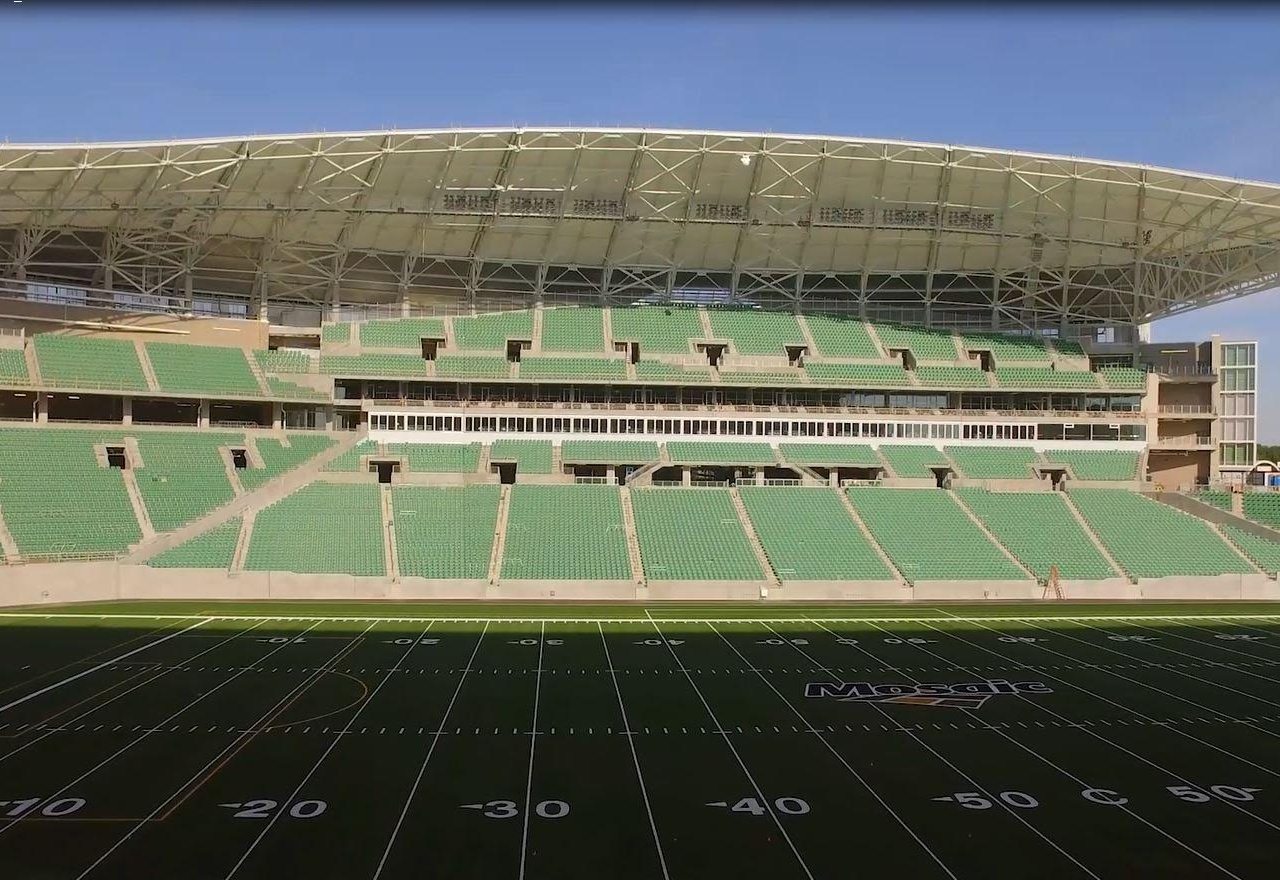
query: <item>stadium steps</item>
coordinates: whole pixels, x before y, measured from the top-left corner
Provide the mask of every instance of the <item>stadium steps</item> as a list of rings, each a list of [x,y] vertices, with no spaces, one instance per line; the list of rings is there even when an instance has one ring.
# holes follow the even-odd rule
[[[637,585],[646,585],[636,528],[633,508],[629,489],[624,486],[620,488],[620,499],[632,578]]]
[[[1026,566],[1006,547],[998,539],[964,502],[961,496],[953,490],[946,490],[956,504],[970,520],[1007,559],[1033,581],[1040,581],[1039,577]]]
[[[400,578],[397,541],[394,526],[394,518],[390,486],[386,484],[379,484],[380,499],[384,554],[384,565],[388,576],[394,582],[399,582]]]
[[[140,563],[197,535],[241,515],[248,515],[249,510],[257,510],[292,493],[316,478],[324,467],[344,453],[349,452],[361,441],[367,439],[367,432],[363,430],[343,437],[314,457],[254,490],[248,491],[243,495],[174,531],[156,536],[153,540],[145,540],[129,554],[124,561],[133,564]]]
[[[478,455],[478,460],[477,471],[482,474],[487,474],[490,472],[491,460],[491,444],[481,444]]]
[[[602,330],[605,352],[614,352],[612,320],[612,312],[611,308],[606,307],[601,309]],[[634,380],[634,368],[629,365],[629,378]]]
[[[275,397],[276,395],[269,385],[256,359],[249,352],[245,352],[245,359],[248,365],[250,371],[258,385],[260,394],[264,397]]]
[[[874,452],[881,463],[884,478],[898,478],[899,476],[886,455],[885,456],[879,447],[873,447]]]
[[[532,310],[532,334],[531,345],[526,354],[538,355],[542,353],[542,334],[544,313],[544,309],[539,306]]]
[[[0,509],[0,552],[0,558],[11,563],[19,562],[21,558],[18,547],[3,518],[3,511]]]
[[[808,352],[807,357],[811,357],[820,356],[819,350],[813,337],[807,322],[804,316],[797,314],[795,317]]]
[[[890,360],[887,349],[876,331],[875,325],[865,321],[861,323],[876,349],[878,358],[884,360]]]
[[[148,385],[149,390],[154,391],[160,391],[162,390],[154,372],[153,367],[147,353],[145,345],[141,340],[134,340],[133,344],[144,376]]]
[[[1246,556],[1269,577],[1276,579],[1280,576],[1280,542],[1268,540],[1230,525],[1216,523],[1211,526],[1240,552]]]
[[[39,362],[36,356],[34,345],[30,344],[24,344],[23,350],[29,378],[32,385],[39,387],[44,387],[44,382],[40,372]]]
[[[136,479],[134,467],[131,466],[120,471],[127,495],[139,525],[144,543],[156,538],[157,533],[152,523],[139,489]]]
[[[968,353],[964,345],[962,337],[959,333],[953,333],[951,337],[956,354],[956,360],[961,363],[966,364],[970,362]]]
[[[736,487],[730,487],[729,493],[740,522],[768,583],[770,588],[779,588],[781,585],[779,577],[772,567],[759,536],[742,500],[740,493]]]
[[[557,475],[564,474],[563,454],[562,445],[558,444],[552,444],[552,473]]]
[[[220,446],[218,450],[223,464],[226,477],[233,491],[234,497],[239,497],[244,494],[244,487],[240,480],[230,452],[228,448],[224,446]],[[248,451],[246,448],[246,458],[248,458]]]
[[[444,327],[445,347],[447,352],[456,353],[457,349],[456,335],[454,329],[452,317],[445,317],[441,319]]]
[[[907,581],[905,577],[868,528],[852,503],[847,493],[843,490],[835,490],[841,503],[870,546],[871,546],[888,569],[903,586],[907,587]]]
[[[711,324],[709,316],[706,310],[699,307],[696,311],[702,328],[703,338],[708,339],[712,339],[717,338],[714,329]],[[736,350],[736,341],[734,349]]]
[[[1117,561],[1095,533],[1076,506],[1067,491],[1060,493],[1068,510],[1100,553],[1119,577],[1130,580],[1130,576]]]
[[[487,574],[487,582],[493,586],[497,585],[500,574],[505,549],[506,537],[510,509],[511,485],[501,485],[497,515],[494,527],[494,539]]]
[[[251,542],[254,523],[257,514],[256,510],[251,509],[245,511],[241,520],[241,525],[231,563],[228,573],[233,574],[243,571]]]

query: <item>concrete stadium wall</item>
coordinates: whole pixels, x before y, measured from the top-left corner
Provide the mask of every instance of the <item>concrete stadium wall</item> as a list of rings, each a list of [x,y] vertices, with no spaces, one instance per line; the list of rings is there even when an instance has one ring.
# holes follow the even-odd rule
[[[492,586],[481,580],[436,580],[410,577],[398,579],[278,572],[241,572],[233,575],[222,569],[158,569],[110,561],[0,566],[0,607],[117,600],[365,600],[508,601],[543,600],[614,601],[656,600],[713,601],[717,600],[760,601],[765,582],[727,582],[655,581],[645,587],[626,581],[504,581]],[[768,591],[767,603],[830,601],[1010,601],[1041,600],[1044,587],[1033,581],[934,581],[920,581],[910,588],[891,581],[787,581]],[[1280,584],[1264,575],[1250,574],[1212,577],[1142,579],[1136,585],[1119,578],[1096,581],[1063,581],[1062,588],[1065,599],[1153,600],[1280,600]]]

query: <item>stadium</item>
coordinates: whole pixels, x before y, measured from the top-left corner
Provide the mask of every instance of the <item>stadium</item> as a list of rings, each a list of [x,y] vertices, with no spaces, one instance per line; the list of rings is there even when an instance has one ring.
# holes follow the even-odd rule
[[[1276,766],[1280,497],[1257,450],[1258,344],[1213,334],[1177,343],[1151,341],[1154,321],[1280,286],[1280,186],[1101,160],[886,140],[711,131],[505,128],[308,134],[121,143],[0,145],[0,655],[0,873],[16,877],[489,877],[845,877],[854,857],[872,876],[991,877],[993,845],[1010,877],[1273,877]]]

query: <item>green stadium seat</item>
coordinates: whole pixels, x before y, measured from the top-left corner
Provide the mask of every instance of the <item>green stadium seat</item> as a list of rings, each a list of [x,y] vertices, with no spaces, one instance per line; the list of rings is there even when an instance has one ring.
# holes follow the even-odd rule
[[[275,478],[303,464],[331,447],[335,441],[328,436],[317,434],[289,434],[290,445],[286,447],[278,440],[266,438],[256,439],[255,445],[264,465],[261,469],[246,468],[238,471],[237,475],[243,487],[247,490],[255,489]]]
[[[395,486],[391,492],[399,569],[402,576],[442,579],[486,579],[495,537],[501,487],[492,485],[467,487]]]
[[[116,339],[106,339],[47,334],[38,334],[32,338],[42,380],[46,385],[53,386],[146,391],[148,386],[133,343]]]
[[[386,575],[379,487],[370,485],[313,483],[259,511],[254,522],[245,567],[253,571],[281,571],[303,573],[330,573],[381,577]]]
[[[951,467],[946,455],[934,446],[887,444],[881,444],[877,449],[888,463],[896,476],[903,478],[934,478],[933,467]]]
[[[157,568],[196,568],[229,569],[232,564],[242,525],[242,519],[238,517],[156,555],[146,561],[146,565]]]
[[[261,371],[265,373],[291,374],[306,373],[312,372],[312,356],[308,353],[296,350],[254,350],[253,355]]]
[[[515,462],[517,466],[517,474],[551,474],[553,466],[553,449],[550,441],[519,440],[497,440],[492,443],[490,451],[490,461],[496,463]]]
[[[947,446],[943,449],[955,464],[960,474],[971,479],[1033,479],[1037,476],[1031,467],[1039,460],[1035,450],[1025,446]]]
[[[397,377],[426,378],[426,362],[420,355],[394,354],[375,354],[356,355],[320,355],[320,373],[341,377]]]
[[[322,468],[322,472],[357,472],[361,470],[360,462],[363,456],[375,454],[379,449],[374,442],[366,440],[359,443],[351,449],[338,455]],[[261,440],[259,446],[261,452]]]
[[[341,345],[351,344],[353,324],[344,322],[324,323],[322,327],[322,342]]]
[[[641,360],[635,364],[635,373],[638,381],[657,381],[665,383],[689,383],[700,384],[710,382],[712,378],[710,367],[690,367],[668,364],[663,362],[647,360]]]
[[[779,447],[786,462],[799,465],[838,466],[865,468],[882,468],[883,464],[874,450],[867,444],[781,443]]]
[[[1280,493],[1268,492],[1245,492],[1243,499],[1244,514],[1248,518],[1272,527],[1280,528]]]
[[[672,463],[697,465],[714,464],[765,465],[777,463],[769,443],[747,442],[682,441],[669,441],[666,445],[668,455]]]
[[[365,348],[381,348],[421,350],[421,342],[424,337],[441,340],[445,338],[444,325],[440,319],[432,318],[410,318],[406,319],[369,321],[361,324],[359,330],[360,345]]]
[[[995,376],[999,387],[1009,389],[1048,390],[1093,390],[1099,388],[1096,374],[1083,370],[1060,370],[1048,367],[995,367]]]
[[[434,443],[401,443],[386,445],[387,453],[392,457],[404,457],[408,472],[431,473],[475,473],[479,470],[480,443],[460,444]]]
[[[243,435],[199,432],[135,432],[134,436],[143,463],[133,474],[153,527],[159,532],[172,531],[231,501],[234,494],[219,447],[243,445]]]
[[[673,489],[651,488],[631,491],[636,530],[646,579],[662,581],[762,581],[764,576],[750,541],[741,524],[728,489]]]
[[[501,574],[503,579],[582,580],[630,580],[631,572],[619,489],[611,486],[517,486],[511,489]]]
[[[1229,573],[1248,573],[1252,570],[1206,522],[1132,491],[1106,488],[1102,489],[1072,489],[1068,495],[1113,558],[1133,577],[1211,576]]]
[[[706,337],[697,309],[684,307],[644,306],[626,308],[616,307],[611,310],[611,322],[614,341],[635,341],[639,343],[642,355],[655,353],[680,354],[693,353],[690,339]]]
[[[865,324],[857,319],[838,318],[821,315],[807,315],[805,321],[818,351],[809,354],[829,358],[878,359],[883,357],[867,330]]]
[[[643,464],[657,462],[660,458],[658,444],[647,441],[609,441],[565,440],[561,446],[562,460],[565,464]]]
[[[533,336],[533,316],[531,311],[522,310],[465,317],[456,317],[452,320],[457,349],[462,352],[481,351],[496,351],[505,352],[508,341],[514,339],[531,341]]]
[[[1113,389],[1120,390],[1143,391],[1146,386],[1146,372],[1130,367],[1102,367],[1099,372],[1106,384]]]
[[[545,352],[585,352],[598,353],[605,350],[602,309],[591,307],[561,307],[544,309],[542,315],[541,349]]]
[[[300,385],[273,377],[266,378],[272,399],[303,400],[321,402],[326,402],[332,399],[330,395],[310,387]]]
[[[34,429],[0,428],[0,511],[22,556],[33,557],[84,554],[119,555],[143,538],[120,471],[100,466],[93,450],[96,442],[123,446],[123,435],[118,432],[101,432],[54,428]]]
[[[1045,339],[1039,337],[1023,336],[995,333],[966,333],[961,336],[962,347],[969,351],[989,350],[997,364],[1013,361],[1049,361],[1051,357]]]
[[[238,348],[171,343],[152,342],[144,346],[158,385],[162,391],[213,396],[238,396],[261,397],[261,390],[247,361],[245,350]]]
[[[1233,525],[1225,524],[1220,527],[1231,542],[1265,572],[1272,575],[1280,573],[1280,543],[1253,534]]]
[[[922,365],[916,368],[917,379],[921,386],[932,388],[957,388],[988,387],[987,374],[979,368],[958,366]]]
[[[967,486],[954,491],[1002,545],[1042,580],[1048,580],[1051,565],[1057,564],[1062,579],[1097,580],[1119,576],[1076,519],[1059,492],[992,492]]]
[[[455,355],[438,356],[434,362],[437,377],[456,379],[509,379],[511,371],[511,363],[502,357]]]
[[[787,312],[728,309],[707,309],[707,314],[714,338],[731,339],[737,352],[744,355],[771,355],[780,357],[787,356],[786,346],[802,346],[806,344],[804,336],[794,315]]]
[[[969,517],[949,493],[936,489],[896,489],[873,487],[857,487],[847,490],[851,502],[874,537],[907,580],[913,583],[923,580],[1027,580],[1027,575],[1007,559]]]
[[[876,324],[873,329],[887,351],[899,349],[909,349],[918,361],[958,361],[958,356],[952,336],[948,331],[936,330],[887,324]]]
[[[19,385],[25,385],[30,384],[30,377],[24,351],[20,349],[6,349],[0,349],[0,384]]]
[[[844,508],[835,492],[822,488],[764,487],[742,487],[738,491],[773,570],[781,580],[833,580],[837,581],[892,580],[894,576]]]
[[[798,384],[805,382],[805,373],[800,370],[793,370],[755,371],[741,370],[727,371],[722,369],[719,374],[721,381],[728,383],[761,386]]]
[[[1046,462],[1069,465],[1076,479],[1092,481],[1131,481],[1139,479],[1138,470],[1140,458],[1137,452],[1119,451],[1046,450],[1042,455]]]

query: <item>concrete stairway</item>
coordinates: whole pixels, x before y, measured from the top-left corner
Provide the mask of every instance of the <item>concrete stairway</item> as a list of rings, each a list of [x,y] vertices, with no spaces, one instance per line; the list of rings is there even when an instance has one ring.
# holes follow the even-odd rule
[[[146,538],[123,562],[136,564],[251,510],[257,510],[290,494],[316,478],[324,466],[354,446],[365,437],[365,432],[355,432],[341,437],[336,444],[309,461],[255,490],[247,492],[200,518],[175,531]]]
[[[954,491],[947,489],[947,493],[958,506],[975,525],[1000,551],[1004,556],[1030,579],[1035,581],[1039,581],[1038,577],[1019,560],[1013,553],[1009,551],[973,512]]]
[[[808,357],[818,357],[820,353],[812,336],[810,329],[804,316],[797,314],[795,317],[802,334],[803,339],[807,347]]]
[[[619,491],[623,516],[624,530],[627,543],[628,555],[633,581],[637,584],[645,584],[645,578],[635,522],[634,512],[628,488],[622,487]]]
[[[895,574],[895,579],[900,581],[905,588],[910,583],[877,541],[858,513],[844,490],[837,490],[837,494],[846,511],[867,541],[887,568]]]
[[[3,512],[0,510],[0,550],[2,550],[5,558],[8,562],[13,563],[21,561],[21,555],[14,539],[3,519]]]
[[[270,389],[265,376],[262,372],[256,360],[249,351],[245,351],[244,356],[253,375],[259,387],[261,394],[265,397],[271,397]]]
[[[127,468],[120,471],[130,501],[142,533],[143,544],[156,538],[157,533],[150,519],[135,478],[135,472],[133,468]]]
[[[767,581],[772,589],[782,586],[780,580],[774,571],[738,491],[736,487],[730,487],[729,493],[741,524],[748,538]]]
[[[501,485],[499,504],[495,525],[495,535],[488,570],[487,580],[490,585],[496,585],[500,576],[503,556],[505,548],[505,540],[510,507],[510,485]]]
[[[232,575],[243,570],[247,559],[252,538],[252,534],[257,510],[247,510],[244,514],[233,557],[229,571]]]
[[[30,381],[33,386],[39,387],[44,384],[40,371],[39,363],[36,357],[34,343],[29,341],[24,347],[24,355],[28,371]]]
[[[1094,545],[1119,577],[1130,580],[1130,576],[1109,552],[1105,546],[1094,532],[1076,506],[1068,493],[1062,492],[1062,496],[1068,509]]]
[[[160,391],[161,389],[155,374],[144,344],[141,340],[135,340],[134,344],[137,356],[150,390],[155,391]]]
[[[397,541],[394,525],[394,514],[390,486],[386,484],[380,484],[381,519],[383,534],[384,560],[385,569],[393,582],[398,582],[400,578]]]

